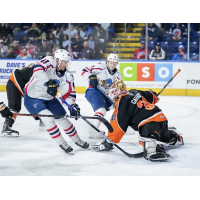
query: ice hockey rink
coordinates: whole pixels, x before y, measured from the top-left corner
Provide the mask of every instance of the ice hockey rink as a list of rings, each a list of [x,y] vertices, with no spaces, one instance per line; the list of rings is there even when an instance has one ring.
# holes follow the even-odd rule
[[[168,119],[170,126],[175,126],[183,135],[185,145],[175,148],[167,149],[167,151],[172,157],[169,161],[163,162],[152,162],[148,161],[143,158],[128,158],[116,148],[112,151],[108,152],[93,152],[89,150],[84,150],[77,146],[62,131],[62,134],[66,140],[74,148],[74,155],[65,154],[51,138],[46,131],[39,131],[38,121],[36,121],[31,117],[23,117],[19,116],[13,128],[19,131],[20,135],[18,138],[12,138],[0,137],[0,176],[17,175],[34,175],[38,176],[42,175],[49,176],[54,175],[61,176],[65,175],[70,176],[101,176],[103,175],[108,176],[112,175],[119,176],[135,176],[160,175],[164,176],[191,175],[200,175],[200,132],[198,123],[200,123],[200,97],[169,96],[161,96],[160,101],[157,105],[161,108]],[[138,143],[138,133],[129,128],[127,133],[119,144],[123,149],[130,153],[136,153],[140,151]],[[91,144],[101,141],[98,139],[88,139],[89,126],[81,118],[78,121],[72,120],[81,138]],[[87,116],[92,116],[93,112],[92,108],[85,98],[83,94],[77,94],[77,102],[81,109],[81,114]],[[7,104],[6,92],[0,92],[0,100]],[[0,125],[2,130],[4,119],[0,116]],[[28,113],[24,105],[20,113]],[[112,114],[112,110],[106,116],[108,122]],[[100,129],[106,131],[106,127],[102,124]]]

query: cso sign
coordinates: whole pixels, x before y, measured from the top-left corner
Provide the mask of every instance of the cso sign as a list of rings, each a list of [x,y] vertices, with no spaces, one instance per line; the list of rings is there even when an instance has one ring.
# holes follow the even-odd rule
[[[169,64],[151,63],[120,63],[119,69],[122,74],[124,82],[125,81],[153,81],[164,82],[169,81],[173,74],[173,64]]]

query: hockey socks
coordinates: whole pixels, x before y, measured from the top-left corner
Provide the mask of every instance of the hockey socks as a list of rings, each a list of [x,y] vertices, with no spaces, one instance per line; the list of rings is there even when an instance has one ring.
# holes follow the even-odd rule
[[[86,142],[82,141],[77,133],[77,132],[74,126],[73,125],[72,123],[71,126],[68,128],[63,130],[65,131],[65,132],[70,138],[74,143],[82,148],[87,149],[89,146],[90,145]]]
[[[52,128],[48,129],[47,130],[50,135],[54,141],[56,141],[59,145],[63,143],[64,141],[64,140],[60,132],[58,127],[57,126],[58,125],[53,126]]]

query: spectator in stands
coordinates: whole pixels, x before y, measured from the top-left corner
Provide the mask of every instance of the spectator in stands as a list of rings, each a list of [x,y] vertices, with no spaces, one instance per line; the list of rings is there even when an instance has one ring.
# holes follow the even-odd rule
[[[88,37],[89,48],[92,48],[94,50],[95,54],[95,59],[99,60],[100,58],[101,60],[103,52],[102,48],[102,45],[100,41],[96,40],[94,40],[94,38],[92,34],[91,33]]]
[[[19,42],[20,46],[25,46],[28,40],[27,35],[23,35],[21,41]]]
[[[28,40],[26,46],[25,46],[27,50],[27,51],[31,56],[33,59],[35,52],[35,48],[32,44],[31,40]]]
[[[80,37],[83,37],[81,38],[86,39],[90,33],[91,31],[92,30],[87,27],[87,24],[83,24],[80,31]]]
[[[152,50],[149,56],[149,59],[152,60],[165,60],[165,52],[161,47],[160,43],[156,43],[155,49]]]
[[[89,48],[92,48],[95,52],[95,43],[94,38],[92,34],[89,34],[88,39]]]
[[[169,32],[169,37],[167,38],[167,42],[170,44],[172,41],[177,42],[182,42],[184,46],[185,44],[186,46],[187,40],[187,31],[186,27],[182,24],[181,23],[177,23],[173,25],[172,26]]]
[[[26,30],[26,33],[28,33],[28,38],[32,40],[33,40],[34,37],[39,37],[41,33],[41,31],[38,27],[38,24],[36,23],[32,23],[32,24],[31,28]]]
[[[74,35],[79,32],[75,29],[74,24],[71,24],[70,29],[66,29],[64,32],[63,30],[63,34],[66,34],[72,38],[74,38]]]
[[[52,44],[53,45],[59,44],[59,40],[58,42],[57,38],[55,38],[54,34],[51,32],[50,31],[47,35],[47,42]]]
[[[6,40],[6,44],[5,42],[6,46],[10,47],[9,46],[13,43],[14,39],[13,35],[8,35],[7,39]]]
[[[4,23],[3,27],[1,28],[0,33],[6,37],[6,39],[8,35],[13,35],[13,30],[9,25],[9,23]]]
[[[161,23],[161,28],[163,31],[164,33],[164,31],[169,32],[170,28],[170,27],[169,23]]]
[[[76,33],[73,40],[72,41],[71,48],[72,46],[72,51],[78,53],[80,52],[82,48],[83,40],[79,35],[80,34]]]
[[[22,48],[21,46],[21,53],[15,58],[20,59],[32,59],[31,55],[27,52],[27,48],[23,46]]]
[[[70,43],[69,38],[68,40],[68,36],[69,35],[66,34],[62,35],[61,42],[60,41],[60,46],[65,49],[67,49]]]
[[[41,45],[39,53],[42,55],[46,54],[47,51],[50,51],[48,46],[47,45],[47,41],[48,40],[44,39],[42,41],[42,47]]]
[[[30,23],[21,23],[21,30],[24,31],[25,31],[30,29],[32,24]]]
[[[39,49],[41,46],[41,41],[39,37],[33,37],[32,45],[37,46]]]
[[[172,60],[183,61],[187,61],[187,55],[184,50],[184,46],[182,45],[180,45],[178,51],[178,53],[173,56]]]
[[[90,49],[89,46],[88,41],[84,41],[83,44],[83,48],[80,53],[80,59],[79,57],[80,61],[82,59],[86,59],[90,60],[94,59],[94,51],[91,47]]]
[[[40,40],[46,39],[48,31],[49,31],[49,28],[48,23],[41,23],[39,26],[39,27],[41,31],[40,39],[42,39]]]
[[[110,23],[99,23],[104,31],[106,32],[106,37],[108,40],[109,31]]]
[[[145,46],[145,42],[143,41],[141,41],[141,47],[135,50],[133,59],[145,59],[145,53],[146,55]],[[146,57],[148,57],[150,53],[150,49],[148,49],[148,56]]]
[[[92,31],[96,42],[98,43],[98,46],[104,53],[106,49],[106,43],[107,45],[106,40],[106,33],[102,28],[100,24],[97,24],[95,27],[95,29],[96,30]]]
[[[154,23],[149,23],[148,26],[148,41],[153,41],[155,45],[156,42],[157,44],[158,38],[158,30],[159,30],[157,25]],[[142,30],[142,38],[141,36],[140,41],[145,41],[146,37],[145,38],[146,30],[146,26],[144,26]]]
[[[97,24],[95,27],[95,29],[96,30],[92,31],[95,38],[98,39],[105,39],[106,33],[101,26],[101,24]]]
[[[19,55],[20,51],[19,50],[20,46],[19,45],[19,41],[14,40],[11,46],[14,48],[14,53],[17,55]]]
[[[14,52],[14,47],[10,47],[9,49],[9,53],[7,57],[7,58],[12,59],[16,59],[17,56]]]
[[[55,38],[59,40],[61,34],[61,30],[60,26],[57,26],[55,31],[51,32],[54,34]]]
[[[18,31],[21,30],[21,23],[11,23],[9,24],[13,31],[13,35],[14,34]]]
[[[6,58],[8,55],[9,54],[8,47],[4,45],[6,43],[2,40],[0,40],[0,58]]]

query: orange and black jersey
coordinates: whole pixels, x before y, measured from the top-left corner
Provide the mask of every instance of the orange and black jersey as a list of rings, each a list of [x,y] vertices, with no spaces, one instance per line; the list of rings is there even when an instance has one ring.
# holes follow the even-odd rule
[[[151,90],[149,91],[144,91],[138,90],[132,89],[134,90],[129,90],[127,94],[123,94],[114,105],[114,111],[110,122],[113,127],[114,131],[112,133],[108,132],[108,137],[114,142],[118,143],[121,139],[127,130],[128,126],[131,126],[134,130],[138,131],[140,126],[141,126],[151,121],[155,121],[159,122],[167,120],[165,116],[162,112],[160,108],[155,105],[157,101],[157,97]]]
[[[24,97],[23,88],[24,88],[26,84],[30,79],[33,74],[33,72],[35,64],[31,64],[22,69],[17,69],[11,74],[10,79],[15,85]]]

